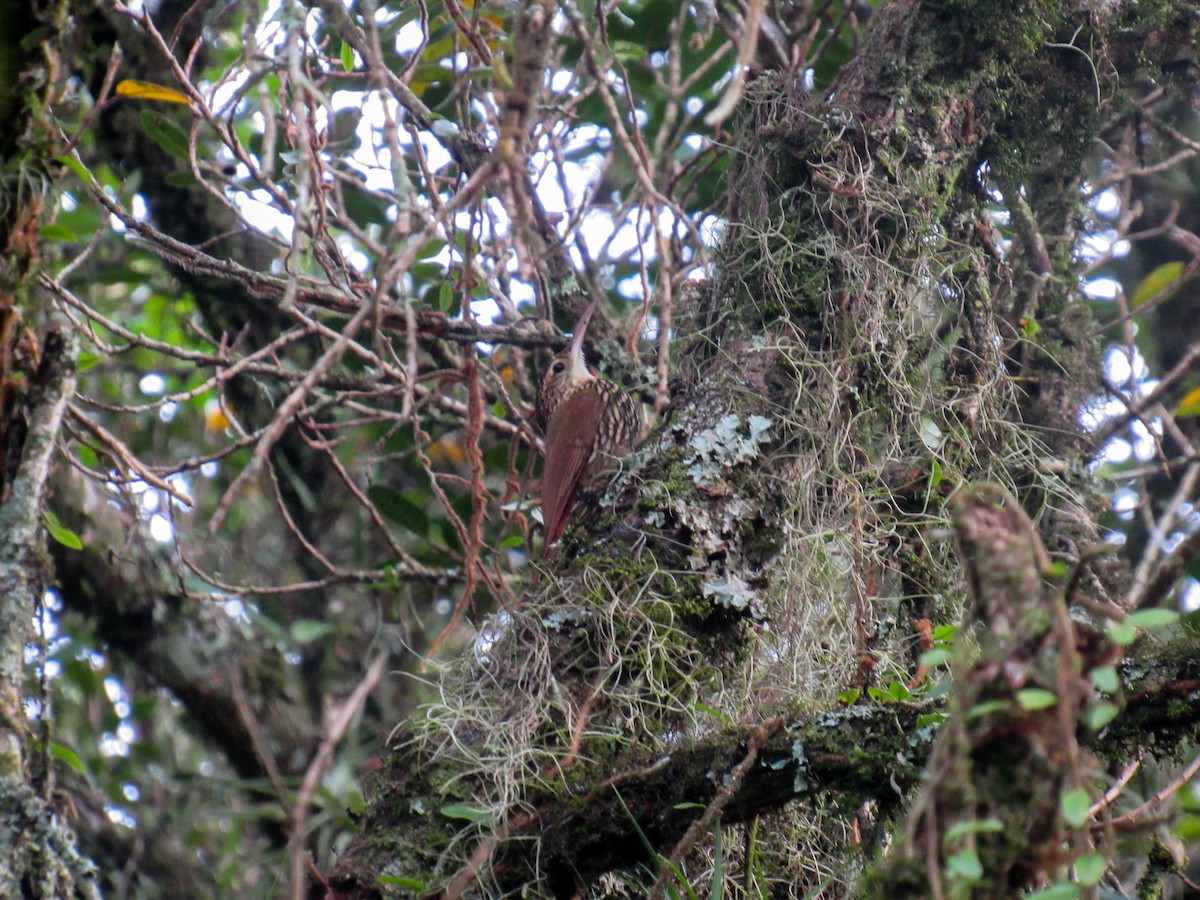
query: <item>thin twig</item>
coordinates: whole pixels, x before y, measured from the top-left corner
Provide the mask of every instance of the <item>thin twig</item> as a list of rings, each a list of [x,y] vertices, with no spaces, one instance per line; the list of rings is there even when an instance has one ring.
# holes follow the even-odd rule
[[[1136,825],[1138,820],[1143,816],[1158,809],[1164,802],[1186,785],[1200,772],[1200,755],[1197,755],[1180,774],[1167,785],[1158,791],[1135,809],[1110,821],[1107,826],[1117,828],[1126,828]]]
[[[1121,774],[1100,800],[1096,801],[1089,809],[1088,818],[1093,819],[1115,801],[1123,792],[1125,788],[1139,770],[1148,751],[1143,750],[1125,765]]]
[[[189,507],[193,506],[191,498],[171,485],[168,480],[160,477],[148,467],[118,438],[72,404],[68,404],[68,412],[72,421],[94,435],[103,445],[105,450],[119,466],[136,473],[139,478],[169,495],[184,506]]]
[[[363,677],[345,702],[340,705],[315,755],[307,768],[291,812],[291,839],[288,850],[290,863],[292,900],[302,900],[307,894],[307,880],[304,875],[307,854],[304,841],[307,818],[313,795],[331,760],[338,744],[384,674],[389,654],[383,651],[373,659]]]
[[[743,758],[728,775],[721,788],[700,817],[693,822],[673,849],[667,861],[661,865],[658,877],[647,896],[647,900],[661,900],[668,882],[684,856],[691,851],[699,840],[717,821],[723,810],[733,798],[747,775],[757,761],[759,752],[769,739],[785,725],[784,719],[779,719],[755,729],[746,742],[746,752]]]
[[[363,304],[353,318],[347,323],[339,337],[314,364],[309,372],[278,407],[269,425],[257,443],[251,460],[227,488],[209,522],[209,530],[214,533],[219,530],[226,518],[239,491],[259,474],[266,462],[267,455],[288,427],[313,388],[320,379],[341,357],[350,341],[367,319],[371,311],[370,304]]]

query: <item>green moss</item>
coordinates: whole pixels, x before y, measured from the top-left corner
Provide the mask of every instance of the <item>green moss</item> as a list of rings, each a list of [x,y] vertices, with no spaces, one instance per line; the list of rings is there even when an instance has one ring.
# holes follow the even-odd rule
[[[765,521],[763,516],[757,516],[745,522],[740,534],[740,539],[745,557],[760,564],[777,556],[783,547],[785,534],[781,526],[776,523]],[[764,515],[769,512],[764,510]]]
[[[1165,883],[1169,876],[1180,871],[1182,867],[1172,852],[1161,841],[1155,840],[1147,856],[1147,869],[1139,880],[1136,888],[1138,900],[1158,900],[1162,897]]]
[[[454,767],[429,760],[417,760],[411,747],[388,754],[383,768],[364,779],[364,789],[368,801],[366,814],[377,826],[364,833],[359,852],[369,861],[366,868],[388,875],[420,878],[431,884],[437,881],[439,848],[447,846],[461,828],[461,824],[439,813],[447,801],[445,797],[433,796],[431,785],[445,783],[446,776],[454,774]]]
[[[677,500],[687,504],[696,498],[696,485],[693,479],[688,475],[681,448],[671,448],[655,466],[655,479],[645,483],[639,493],[637,508],[642,511],[649,511],[657,509],[669,510]]]

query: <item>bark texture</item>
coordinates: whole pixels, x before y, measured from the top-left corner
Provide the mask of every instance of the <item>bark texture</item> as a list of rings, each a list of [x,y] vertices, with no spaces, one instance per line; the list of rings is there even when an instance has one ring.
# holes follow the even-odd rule
[[[45,546],[46,494],[64,410],[75,388],[76,336],[64,322],[44,320],[35,284],[41,260],[38,231],[53,203],[51,178],[58,147],[58,129],[49,111],[64,89],[62,59],[69,30],[65,3],[51,2],[0,2],[0,109],[7,127],[0,141],[0,324],[0,676],[0,861],[0,896],[94,896],[94,867],[76,850],[75,837],[54,801],[49,758],[46,693],[40,693],[42,724],[28,721],[26,653],[39,641],[34,631],[51,578]]]

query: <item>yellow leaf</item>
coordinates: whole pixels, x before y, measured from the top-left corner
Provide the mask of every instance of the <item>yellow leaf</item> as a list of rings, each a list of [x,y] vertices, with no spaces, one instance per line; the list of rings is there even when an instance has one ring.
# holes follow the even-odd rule
[[[458,434],[447,434],[428,445],[427,452],[431,459],[441,465],[447,465],[460,466],[466,464],[467,450]]]
[[[1200,416],[1200,386],[1191,390],[1181,398],[1175,409],[1174,413],[1176,417],[1185,417]]]
[[[132,80],[124,80],[118,83],[115,90],[117,95],[136,99],[157,100],[185,105],[190,105],[190,100],[185,94],[170,88],[147,82]]]
[[[213,397],[205,402],[204,411],[205,426],[213,432],[223,432],[233,425],[220,402]]]
[[[1133,295],[1132,304],[1135,309],[1140,307],[1168,289],[1175,289],[1179,286],[1178,282],[1185,266],[1182,262],[1177,261],[1160,265],[1148,274],[1137,287]]]

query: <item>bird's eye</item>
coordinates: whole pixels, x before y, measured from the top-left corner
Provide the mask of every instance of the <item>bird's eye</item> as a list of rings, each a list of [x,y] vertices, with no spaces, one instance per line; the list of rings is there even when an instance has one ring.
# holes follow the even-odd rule
[[[556,374],[563,372],[565,368],[565,363],[561,361],[554,363],[552,368],[552,372]]]

